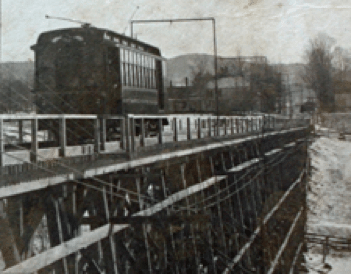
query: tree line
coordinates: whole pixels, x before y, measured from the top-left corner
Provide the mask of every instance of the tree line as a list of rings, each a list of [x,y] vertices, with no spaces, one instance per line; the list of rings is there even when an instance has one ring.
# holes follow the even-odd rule
[[[239,78],[246,82],[246,86],[242,86],[235,90],[235,87],[231,87],[233,95],[231,103],[225,98],[218,97],[220,104],[231,104],[230,111],[258,111],[270,113],[277,112],[281,112],[282,104],[282,96],[284,89],[282,75],[277,66],[270,65],[266,62],[258,62],[252,61],[248,62],[238,56],[233,62],[220,63],[217,72],[217,81],[226,78]],[[215,80],[215,74],[208,71],[206,60],[199,60],[197,64],[192,69],[192,93],[205,100],[213,98],[213,94],[208,93],[208,83]],[[218,91],[221,92],[221,86]]]
[[[22,67],[20,63],[15,70],[11,65],[5,64],[0,64],[0,112],[1,113],[31,112],[34,108],[32,91],[33,81],[33,74],[31,70],[28,70],[24,64]],[[21,74],[17,75],[16,73]]]
[[[309,44],[304,53],[304,59],[306,63],[302,72],[301,76],[308,87],[315,91],[318,100],[320,111],[325,112],[333,112],[338,110],[335,99],[335,93],[350,93],[351,89],[351,82],[348,76],[351,70],[351,60],[349,51],[336,45],[336,40],[325,34],[321,33],[309,41]]]

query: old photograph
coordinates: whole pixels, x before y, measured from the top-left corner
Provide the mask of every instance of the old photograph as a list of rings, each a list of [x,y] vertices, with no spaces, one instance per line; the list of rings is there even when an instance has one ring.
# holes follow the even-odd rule
[[[0,0],[0,273],[7,274],[324,274],[351,274],[351,86],[351,0],[94,0]]]

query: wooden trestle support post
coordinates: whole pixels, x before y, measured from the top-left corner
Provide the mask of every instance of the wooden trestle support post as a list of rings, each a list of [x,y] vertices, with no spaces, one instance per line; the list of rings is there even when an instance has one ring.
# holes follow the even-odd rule
[[[54,248],[63,255],[37,269],[31,268],[41,274],[48,273],[76,274],[81,273],[172,273],[176,274],[197,273],[273,273],[274,269],[287,274],[292,266],[292,258],[298,258],[296,251],[303,241],[303,230],[305,219],[304,211],[305,150],[304,143],[299,140],[304,134],[287,133],[283,136],[267,136],[259,141],[250,139],[233,145],[141,165],[77,181],[70,181],[38,191],[14,196],[9,196],[1,200],[0,235],[6,235],[6,241],[0,236],[0,249],[6,265],[5,273],[15,273],[16,265],[28,259],[39,262],[40,254],[55,256],[49,251]],[[249,129],[247,120],[237,119],[229,121],[230,133],[242,131],[245,122],[245,131]],[[89,244],[77,249],[69,243],[80,237],[85,237]],[[133,121],[126,119],[127,130],[133,131]],[[127,145],[133,150],[132,141],[127,139]],[[197,124],[201,136],[201,119]],[[96,124],[96,138],[100,132]],[[189,135],[190,121],[187,125]],[[178,121],[174,118],[174,127]]]

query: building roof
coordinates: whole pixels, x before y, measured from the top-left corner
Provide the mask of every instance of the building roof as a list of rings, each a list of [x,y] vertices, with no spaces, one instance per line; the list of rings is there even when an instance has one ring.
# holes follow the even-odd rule
[[[221,89],[227,88],[244,87],[249,87],[250,85],[249,81],[243,77],[241,76],[237,76],[233,77],[223,77],[218,79],[218,88]],[[215,80],[212,80],[208,82],[207,87],[209,89],[214,89],[215,85]]]

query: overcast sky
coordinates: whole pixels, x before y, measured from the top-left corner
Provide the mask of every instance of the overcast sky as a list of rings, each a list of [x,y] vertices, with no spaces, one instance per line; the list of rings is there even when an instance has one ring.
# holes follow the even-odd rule
[[[14,0],[2,0],[2,61],[23,61],[34,58],[30,46],[35,43],[38,36],[41,32],[60,28],[75,27],[80,26],[73,23],[45,19],[45,14],[75,19],[90,22],[96,27],[107,28],[122,33],[126,28],[126,33],[130,36],[130,28],[128,22],[139,5],[133,19],[157,19],[207,17],[215,17],[217,26],[218,54],[224,56],[235,56],[239,51],[241,55],[266,55],[271,63],[288,63],[301,62],[304,49],[308,44],[309,39],[322,32],[334,37],[339,45],[345,48],[351,48],[351,0]],[[185,23],[136,25],[134,31],[139,39],[159,47],[166,58],[188,53],[213,53],[213,48],[211,22],[193,22]]]

